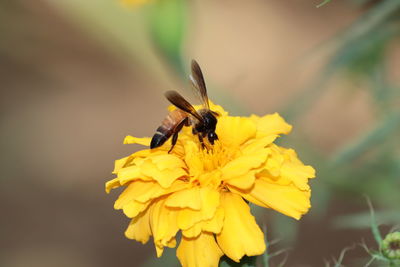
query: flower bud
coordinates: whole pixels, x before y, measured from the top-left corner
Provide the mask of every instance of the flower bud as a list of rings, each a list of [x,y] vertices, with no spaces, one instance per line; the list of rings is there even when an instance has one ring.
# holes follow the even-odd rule
[[[398,259],[400,259],[400,232],[392,232],[394,233],[389,233],[382,242],[381,245],[381,250],[384,255],[389,259],[393,260]]]

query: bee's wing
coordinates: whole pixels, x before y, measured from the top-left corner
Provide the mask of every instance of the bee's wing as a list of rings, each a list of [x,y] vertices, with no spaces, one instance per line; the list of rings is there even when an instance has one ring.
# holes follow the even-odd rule
[[[202,101],[204,108],[209,109],[209,102],[206,87],[205,81],[200,67],[198,63],[194,60],[192,60],[191,65],[191,71],[190,80],[193,86],[197,91]]]
[[[190,114],[195,117],[195,118],[201,122],[203,122],[203,118],[198,114],[194,107],[177,92],[175,91],[167,91],[165,94],[166,98],[174,105],[180,109]]]

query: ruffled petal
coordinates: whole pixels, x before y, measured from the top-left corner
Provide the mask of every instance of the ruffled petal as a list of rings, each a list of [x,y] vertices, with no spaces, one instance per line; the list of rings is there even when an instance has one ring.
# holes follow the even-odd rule
[[[172,169],[181,168],[185,168],[186,166],[185,162],[183,161],[178,157],[174,155],[170,154],[160,154],[162,155],[158,155],[151,157],[151,161],[155,164],[158,170],[162,171],[166,169]]]
[[[267,135],[269,136],[259,137],[261,138],[252,139],[247,142],[241,147],[241,151],[243,155],[250,155],[257,152],[262,149],[273,143],[278,136],[279,135]]]
[[[257,123],[257,137],[259,137],[276,134],[287,134],[291,131],[292,127],[292,126],[285,122],[285,120],[277,113],[273,113],[275,114],[266,115],[262,117],[261,117],[254,115],[251,116],[251,119]]]
[[[222,179],[225,180],[240,176],[247,174],[250,170],[261,166],[265,162],[267,158],[270,153],[270,150],[266,148],[267,149],[260,149],[253,153],[254,154],[239,157],[229,162],[221,169],[222,173]]]
[[[223,226],[225,213],[223,208],[220,206],[217,210],[213,218],[209,220],[202,222],[202,230],[208,232],[219,234],[221,231]]]
[[[198,187],[192,187],[194,188],[185,189],[183,190],[170,195],[167,200],[166,202],[166,206],[168,207],[177,208],[189,208],[195,210],[200,210],[202,203],[200,195],[200,188]]]
[[[115,174],[122,168],[123,168],[128,161],[131,157],[130,156],[117,160],[115,160],[115,162],[114,169],[112,173]]]
[[[288,185],[284,185],[273,183],[262,178],[257,179],[253,188],[250,192],[246,193],[242,192],[238,189],[236,192],[240,193],[243,197],[249,201],[261,206],[268,207],[276,210],[288,216],[298,219],[305,213],[306,213],[311,206],[310,203],[310,196],[311,192],[308,190],[301,190],[292,184]]]
[[[234,179],[229,179],[225,180],[226,184],[237,187],[238,188],[242,190],[247,190],[251,189],[254,185],[255,179],[255,171],[249,171],[249,172],[243,175],[232,178]]]
[[[137,216],[136,218],[132,219],[126,231],[125,232],[125,236],[129,239],[133,239],[140,242],[144,244],[148,242],[150,235],[151,237],[151,230],[149,220],[149,212],[144,212]]]
[[[182,230],[182,234],[187,238],[194,238],[198,236],[202,232],[206,232],[218,234],[221,232],[223,226],[224,218],[224,210],[220,205],[211,219],[197,222],[191,227],[185,230]]]
[[[185,150],[185,155],[184,155],[188,170],[190,176],[194,176],[195,177],[203,173],[204,171],[204,167],[202,159],[198,156],[199,151],[199,147],[198,146],[195,142],[191,141],[187,141],[184,146]]]
[[[183,237],[177,250],[177,255],[183,267],[218,267],[220,258],[223,254],[223,253],[215,241],[214,237],[211,233],[203,233],[196,238],[191,239]]]
[[[309,190],[308,179],[315,177],[315,169],[310,166],[305,165],[299,160],[295,151],[291,149],[285,149],[286,155],[290,158],[284,162],[281,168],[281,173],[280,173],[282,177],[291,181],[301,190]]]
[[[201,221],[195,224],[191,227],[185,230],[182,230],[182,235],[187,238],[195,238],[197,237],[201,234],[202,230],[202,226],[203,222]]]
[[[142,138],[138,138],[131,136],[126,136],[124,140],[124,144],[138,144],[146,146],[150,146],[151,138],[149,137]]]
[[[125,190],[121,194],[114,204],[114,209],[121,209],[125,205],[134,200],[143,203],[147,202],[152,199],[168,194],[172,192],[181,190],[185,188],[186,184],[181,181],[175,181],[171,187],[167,189],[162,188],[157,182],[149,181],[144,181],[138,180],[129,184]]]
[[[170,245],[171,238],[174,238],[179,229],[178,230],[177,223],[177,212],[172,211],[165,206],[165,199],[160,199],[149,208],[150,218],[150,225],[154,239],[154,242],[157,248]]]
[[[234,261],[239,262],[244,255],[253,256],[263,254],[266,248],[264,240],[264,236],[261,230],[256,223],[254,216],[251,215],[249,206],[245,202],[240,196],[232,193],[224,193],[221,198],[221,205],[223,206],[225,213],[224,225],[220,234],[217,235],[217,241],[220,247],[225,254]]]
[[[180,229],[185,230],[190,228],[200,221],[204,221],[213,218],[214,214],[215,214],[216,210],[220,203],[220,193],[213,189],[206,187],[202,187],[204,188],[200,188],[201,206],[201,210],[198,211],[186,208],[179,211],[178,218],[178,225]]]
[[[243,117],[231,117],[225,116],[227,117],[221,117],[218,121],[216,131],[219,137],[220,142],[227,147],[237,147],[249,140],[251,138],[255,137],[256,133],[256,124],[250,119]]]
[[[106,193],[108,193],[113,189],[121,186],[118,178],[115,178],[111,180],[107,182],[106,181],[105,188]]]
[[[124,168],[122,168],[118,171],[117,176],[119,180],[121,185],[123,185],[129,182],[140,179],[142,180],[151,180],[151,178],[147,178],[147,179],[145,177],[140,170],[140,169],[138,166],[134,165],[133,166],[129,166]]]
[[[123,208],[122,208],[125,215],[129,218],[133,218],[137,216],[138,214],[146,209],[150,203],[150,201],[149,201],[145,203],[141,203],[134,200],[132,200],[123,206]]]
[[[150,177],[159,183],[162,187],[166,188],[170,186],[175,180],[183,176],[187,175],[186,171],[184,169],[180,168],[168,169],[160,170],[157,165],[151,160],[147,160],[141,164],[140,167],[140,171],[146,176]]]

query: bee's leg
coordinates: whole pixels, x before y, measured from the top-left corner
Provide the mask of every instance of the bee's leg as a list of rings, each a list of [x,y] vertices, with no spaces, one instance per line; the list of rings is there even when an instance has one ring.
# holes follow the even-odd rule
[[[201,144],[202,148],[203,149],[207,147],[205,146],[203,138],[201,134],[199,132],[198,137],[198,138]]]
[[[175,127],[174,133],[172,137],[172,145],[169,151],[168,150],[168,154],[173,150],[174,146],[175,146],[178,139],[179,132],[182,128],[183,126],[187,124],[187,118],[186,118],[181,122],[180,122],[176,128]]]
[[[179,132],[175,132],[173,135],[172,140],[172,145],[169,151],[168,150],[168,154],[172,151],[176,143],[178,138]]]

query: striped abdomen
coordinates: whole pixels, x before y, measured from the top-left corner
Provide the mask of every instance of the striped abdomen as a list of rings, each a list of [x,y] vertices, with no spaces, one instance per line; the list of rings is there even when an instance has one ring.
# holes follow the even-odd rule
[[[171,111],[162,122],[161,124],[162,125],[157,128],[156,132],[152,138],[150,146],[150,148],[155,148],[160,146],[164,144],[175,132],[177,127],[184,119],[188,117],[187,113],[181,110],[177,109],[172,111]]]

